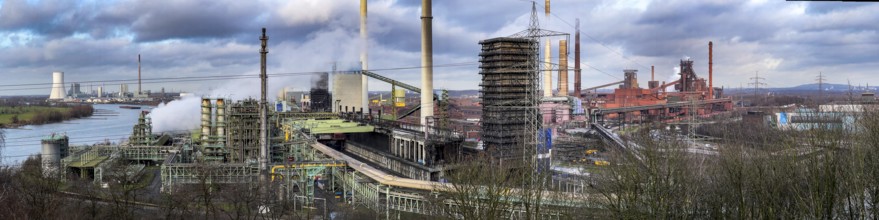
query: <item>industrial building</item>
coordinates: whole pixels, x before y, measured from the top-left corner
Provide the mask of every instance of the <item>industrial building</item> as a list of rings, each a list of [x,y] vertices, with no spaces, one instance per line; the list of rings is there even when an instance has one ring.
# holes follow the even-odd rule
[[[112,146],[70,147],[69,156],[44,160],[45,167],[59,165],[66,175],[92,179],[103,184],[103,171],[123,160],[130,172],[137,173],[150,165],[160,166],[161,191],[173,192],[183,185],[207,182],[214,184],[276,184],[278,199],[314,203],[319,184],[338,194],[343,202],[365,206],[377,211],[438,215],[442,210],[428,209],[425,204],[438,201],[448,206],[465,206],[437,196],[436,192],[453,190],[456,183],[449,181],[449,174],[457,171],[454,162],[482,153],[490,154],[492,163],[505,165],[503,172],[535,172],[539,170],[557,170],[550,158],[573,160],[584,150],[583,144],[596,142],[577,135],[578,131],[587,130],[625,149],[625,144],[599,123],[609,122],[626,123],[677,120],[694,114],[707,115],[731,110],[731,100],[722,96],[722,91],[712,87],[710,57],[708,80],[697,77],[692,60],[680,60],[680,80],[660,83],[651,78],[647,88],[641,88],[637,79],[638,70],[623,70],[624,80],[604,86],[621,85],[611,93],[589,92],[602,87],[580,89],[579,34],[575,38],[574,90],[571,94],[567,85],[569,34],[540,29],[537,21],[536,6],[532,4],[532,21],[527,29],[512,36],[480,40],[479,62],[481,110],[479,119],[452,122],[447,94],[438,95],[433,92],[431,14],[430,0],[425,0],[422,9],[422,70],[421,86],[417,87],[383,76],[368,69],[366,52],[362,53],[360,70],[316,74],[310,90],[290,93],[284,88],[271,108],[267,96],[266,58],[268,53],[266,29],[262,29],[260,55],[261,95],[259,99],[229,100],[217,97],[202,97],[200,128],[192,133],[154,134],[148,112],[142,113],[127,142]],[[391,84],[392,113],[379,105],[369,106],[367,78],[373,78]],[[570,178],[559,180],[550,175],[549,184],[542,192],[551,195],[582,191],[585,185]],[[541,62],[540,42],[559,38],[559,61],[553,65],[546,52]],[[574,204],[547,198],[548,218],[558,218],[551,210],[556,207],[581,207],[589,204]],[[44,142],[44,152],[66,152],[56,137]],[[418,104],[407,107],[404,90],[419,94]],[[365,38],[366,4],[363,0],[361,10],[361,36]],[[513,205],[508,211],[511,216],[526,215],[527,210]],[[548,82],[557,72],[559,81],[556,90]],[[478,147],[466,146],[465,139],[473,139]],[[139,85],[135,97],[143,94]],[[664,90],[674,85],[674,93]],[[476,129],[464,127],[460,124],[473,125]]]

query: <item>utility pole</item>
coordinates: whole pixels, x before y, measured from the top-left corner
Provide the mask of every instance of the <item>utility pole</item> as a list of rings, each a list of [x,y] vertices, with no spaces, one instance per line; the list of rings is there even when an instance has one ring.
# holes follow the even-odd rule
[[[268,38],[266,35],[266,28],[262,28],[262,34],[260,38],[261,44],[260,55],[261,53],[260,68],[261,90],[261,96],[259,105],[260,129],[260,137],[259,141],[260,147],[260,156],[259,161],[260,165],[259,169],[261,174],[265,177],[268,162],[268,158],[267,119],[267,103],[266,99],[267,81],[266,67],[267,53],[267,44]]]
[[[822,103],[824,101],[823,88],[824,81],[826,80],[824,77],[822,72],[819,72],[819,76],[816,79],[817,83],[818,81],[819,91],[819,99]],[[819,102],[818,104],[820,104]]]
[[[760,81],[762,80],[765,81],[765,78],[759,77],[759,72],[757,71],[755,71],[755,77],[751,77],[750,79],[754,81],[753,83],[749,83],[749,85],[753,85],[754,87],[754,99],[756,102],[758,95],[758,91],[761,85],[764,86],[767,84]]]

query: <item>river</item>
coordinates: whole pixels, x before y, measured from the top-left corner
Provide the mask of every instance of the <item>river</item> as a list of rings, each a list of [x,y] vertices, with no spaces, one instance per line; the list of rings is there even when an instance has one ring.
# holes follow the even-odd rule
[[[77,119],[56,123],[40,125],[30,125],[12,129],[4,129],[6,138],[6,147],[2,149],[2,160],[0,164],[7,165],[19,164],[30,155],[39,154],[41,146],[40,141],[43,137],[53,134],[67,134],[70,139],[70,145],[77,145],[92,144],[108,140],[115,143],[128,138],[132,131],[133,125],[137,123],[139,113],[144,110],[150,110],[153,106],[141,106],[143,109],[121,109],[119,104],[99,104],[93,106],[95,111],[92,117]]]

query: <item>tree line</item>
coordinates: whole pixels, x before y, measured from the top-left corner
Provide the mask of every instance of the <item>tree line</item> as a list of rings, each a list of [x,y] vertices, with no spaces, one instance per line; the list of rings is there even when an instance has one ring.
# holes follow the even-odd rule
[[[41,124],[54,123],[77,118],[82,118],[91,116],[94,112],[94,108],[90,105],[77,105],[73,106],[66,110],[62,110],[54,109],[43,111],[38,111],[25,123],[32,124]]]

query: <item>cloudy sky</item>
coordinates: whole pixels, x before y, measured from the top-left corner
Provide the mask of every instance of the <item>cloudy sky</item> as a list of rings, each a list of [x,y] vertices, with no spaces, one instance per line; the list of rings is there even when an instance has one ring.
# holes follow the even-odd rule
[[[124,80],[137,78],[137,54],[143,54],[143,78],[195,77],[226,75],[257,75],[259,70],[258,37],[261,27],[267,27],[269,38],[269,73],[299,73],[331,70],[334,62],[340,70],[357,67],[359,48],[358,0],[228,1],[211,0],[149,1],[112,0],[108,1],[0,0],[0,95],[48,94],[52,71],[64,71],[66,82]],[[583,57],[583,87],[619,80],[625,68],[639,69],[641,83],[646,86],[651,66],[655,64],[657,79],[669,79],[680,59],[688,57],[695,61],[698,75],[707,76],[707,42],[714,41],[715,86],[739,87],[758,71],[771,87],[783,87],[812,83],[819,72],[823,72],[831,83],[879,84],[879,3],[835,3],[789,2],[777,0],[553,0],[552,15],[547,21],[542,14],[542,1],[538,1],[542,28],[573,33],[576,17],[581,21]],[[478,65],[479,40],[510,35],[527,28],[532,3],[522,0],[434,0],[435,89],[477,89],[479,84]],[[420,0],[369,0],[369,67],[386,76],[417,85],[420,78],[420,67]],[[228,95],[257,94],[258,79],[169,82],[144,84],[144,89],[203,92],[221,90]],[[308,86],[309,76],[290,75],[270,79],[273,90],[287,85],[302,89]],[[390,86],[378,81],[370,81],[370,90],[388,90]],[[118,90],[118,82],[104,82],[108,91]],[[37,84],[16,87],[12,84]]]

